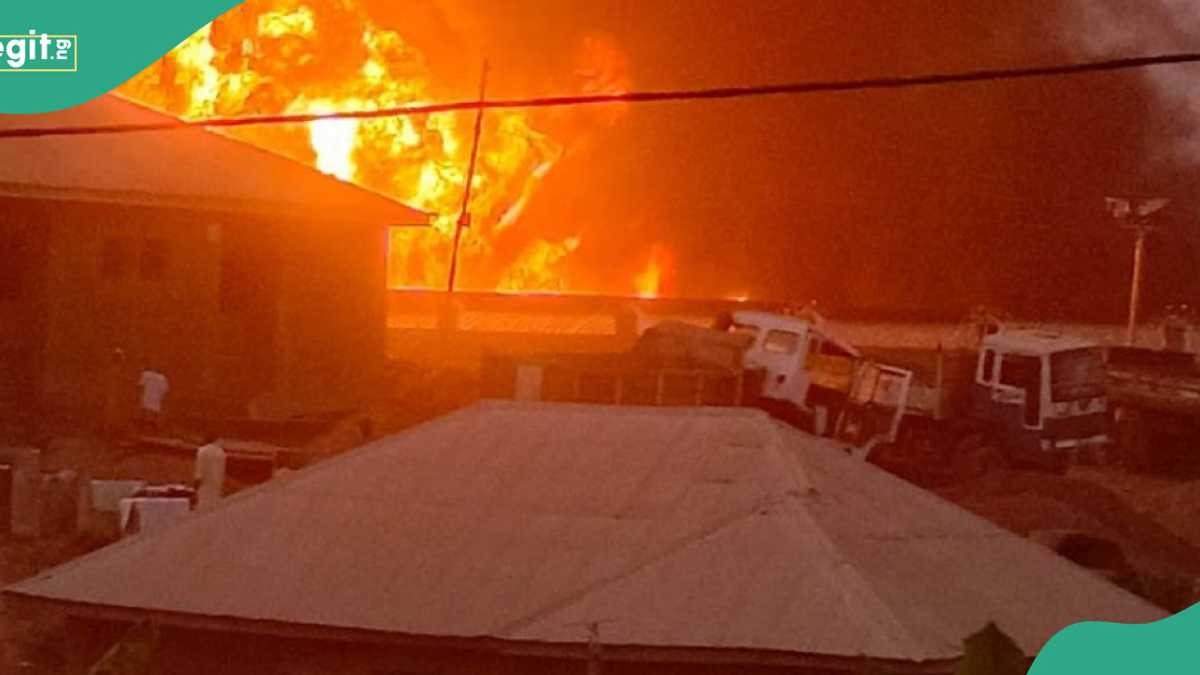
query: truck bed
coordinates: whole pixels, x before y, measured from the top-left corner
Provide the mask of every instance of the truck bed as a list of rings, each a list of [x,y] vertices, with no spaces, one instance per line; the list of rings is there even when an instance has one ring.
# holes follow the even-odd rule
[[[1180,414],[1200,416],[1200,376],[1148,371],[1125,368],[1110,368],[1107,375],[1108,396],[1112,402],[1138,408],[1156,410]]]
[[[1200,370],[1196,364],[1194,354],[1132,348],[1114,348],[1110,350],[1107,372],[1108,397],[1113,403],[1130,407],[1200,417]]]
[[[556,354],[533,357],[489,356],[485,358],[481,393],[484,397],[494,398],[632,405],[679,405],[730,406],[753,405],[762,386],[761,372],[746,372],[739,368],[724,368],[690,360],[656,358],[630,353],[613,354]]]
[[[969,405],[969,390],[974,377],[976,357],[974,351],[958,350],[876,348],[863,348],[864,355],[879,363],[912,371],[914,375],[907,405],[907,414],[936,419],[944,419],[964,412],[965,407]]]

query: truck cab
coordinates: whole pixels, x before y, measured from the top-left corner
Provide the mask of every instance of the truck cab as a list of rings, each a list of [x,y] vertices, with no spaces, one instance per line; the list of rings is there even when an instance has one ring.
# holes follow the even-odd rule
[[[833,420],[838,399],[845,396],[859,352],[853,346],[831,335],[821,318],[813,313],[795,315],[756,311],[739,311],[734,313],[730,331],[750,336],[750,344],[745,353],[745,368],[764,370],[763,398],[788,405],[812,417],[815,431],[822,433],[828,429]]]
[[[996,442],[1012,450],[1017,458],[1037,461],[1061,450],[1103,444],[1109,442],[1104,358],[1101,346],[1088,341],[1037,330],[1010,330],[987,335],[981,341],[971,394],[972,416],[986,424]]]

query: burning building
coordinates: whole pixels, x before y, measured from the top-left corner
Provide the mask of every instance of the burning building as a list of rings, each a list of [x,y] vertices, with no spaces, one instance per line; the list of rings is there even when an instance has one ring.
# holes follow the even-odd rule
[[[250,0],[222,15],[121,87],[122,94],[188,119],[271,114],[326,114],[338,111],[370,111],[475,95],[476,66],[454,74],[455,86],[436,80],[432,63],[412,41],[372,19],[363,1]],[[396,230],[391,234],[388,277],[391,288],[442,288],[446,280],[456,222],[462,205],[473,142],[474,113],[443,112],[364,119],[322,120],[302,125],[247,127],[230,131],[237,138],[279,153],[432,214],[434,227],[424,231]],[[460,289],[557,292],[582,290],[569,279],[568,264],[590,244],[568,213],[553,231],[525,228],[523,217],[546,178],[596,130],[614,123],[625,111],[617,104],[572,114],[569,122],[561,115],[513,109],[491,110],[484,116],[469,206],[471,225],[462,238]],[[623,54],[611,39],[587,35],[574,56],[572,88],[585,93],[610,93],[629,89]],[[658,294],[662,253],[654,251],[648,263],[633,252],[625,266],[647,265],[640,274],[627,268],[607,292]]]
[[[169,375],[176,407],[244,415],[252,402],[264,413],[338,409],[360,397],[384,358],[386,225],[428,224],[425,214],[270,152],[198,128],[166,132],[7,139],[0,148],[0,231],[5,239],[0,267],[0,365],[6,374],[3,398],[23,409],[92,410],[98,409],[115,349],[124,350],[130,371],[152,364]],[[34,117],[6,117],[5,127],[159,124],[174,119],[110,94],[68,111]]]

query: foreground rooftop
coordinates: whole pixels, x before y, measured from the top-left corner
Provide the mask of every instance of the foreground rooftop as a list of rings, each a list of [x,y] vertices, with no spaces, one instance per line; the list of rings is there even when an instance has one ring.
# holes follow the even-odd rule
[[[628,647],[663,658],[776,662],[816,657],[836,661],[869,657],[916,664],[945,662],[961,655],[963,639],[993,621],[1031,656],[1058,630],[1080,620],[1153,621],[1166,613],[1046,550],[877,469],[849,458],[839,449],[748,409],[644,408],[486,401],[240,495],[161,533],[134,537],[9,587],[7,595],[55,604],[79,615],[126,619],[152,617],[173,625],[367,641],[446,641],[459,645],[573,650],[587,643],[593,623],[606,649]]]

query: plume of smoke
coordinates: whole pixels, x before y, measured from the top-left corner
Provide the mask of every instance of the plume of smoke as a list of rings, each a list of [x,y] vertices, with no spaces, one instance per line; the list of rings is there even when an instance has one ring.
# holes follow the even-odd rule
[[[1072,0],[1071,12],[1074,16],[1073,42],[1091,57],[1126,56],[1194,49],[1200,46],[1200,2],[1191,0]],[[1147,69],[1144,74],[1172,115],[1177,116],[1187,132],[1172,139],[1166,159],[1189,164],[1200,164],[1200,69],[1193,66],[1171,66]]]

